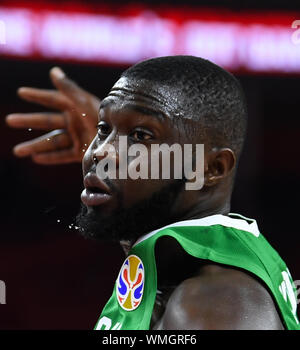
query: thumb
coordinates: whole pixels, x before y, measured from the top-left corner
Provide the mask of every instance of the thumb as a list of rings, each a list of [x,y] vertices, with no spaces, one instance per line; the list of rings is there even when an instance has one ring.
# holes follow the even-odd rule
[[[52,82],[56,88],[62,92],[71,100],[76,103],[77,103],[81,100],[82,100],[83,95],[85,95],[85,91],[80,87],[72,80],[68,78],[61,68],[57,67],[53,67],[50,71],[50,77]]]

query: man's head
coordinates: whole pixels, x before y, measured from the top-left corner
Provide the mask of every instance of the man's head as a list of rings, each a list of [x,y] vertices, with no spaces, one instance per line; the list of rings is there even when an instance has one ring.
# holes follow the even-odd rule
[[[83,173],[86,178],[82,200],[84,204],[77,221],[85,235],[97,238],[135,240],[144,233],[176,221],[194,217],[200,217],[228,210],[236,164],[240,155],[245,135],[247,114],[244,96],[238,81],[229,73],[207,60],[190,56],[173,56],[152,59],[136,64],[124,72],[100,105],[98,132],[83,159]],[[120,136],[125,137],[129,145],[140,143],[150,152],[151,145],[165,143],[169,145],[204,144],[204,187],[197,191],[187,191],[185,185],[188,180],[183,175],[182,179],[130,179],[105,179],[106,189],[96,178],[96,169],[103,157],[102,151],[106,145],[114,146],[118,153],[107,156],[114,158],[118,169],[121,156],[118,149]],[[130,155],[127,159],[128,170],[134,166],[136,157]],[[151,156],[145,160],[151,168]],[[108,194],[99,193],[99,187]]]

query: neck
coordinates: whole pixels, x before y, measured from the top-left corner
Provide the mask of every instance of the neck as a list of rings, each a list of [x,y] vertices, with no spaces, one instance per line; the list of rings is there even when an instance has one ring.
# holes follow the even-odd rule
[[[187,213],[181,217],[179,221],[197,219],[203,218],[209,216],[218,214],[227,215],[230,211],[230,203],[231,202],[227,201],[225,202],[220,205],[205,209],[201,209],[203,208],[197,206],[193,208]]]
[[[181,215],[176,218],[176,222],[181,221],[187,220],[198,219],[213,215],[219,214],[226,215],[230,212],[230,199],[229,199],[220,205],[210,206],[212,207],[203,209],[202,205],[198,205],[194,207],[187,212]],[[133,241],[121,240],[120,243],[121,247],[122,247],[125,254],[127,256],[130,250],[135,242]],[[170,224],[174,222],[173,220]]]

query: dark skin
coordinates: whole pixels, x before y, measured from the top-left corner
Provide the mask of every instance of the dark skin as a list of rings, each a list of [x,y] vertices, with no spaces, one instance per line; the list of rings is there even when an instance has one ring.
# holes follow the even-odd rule
[[[158,267],[160,274],[158,283],[163,285],[162,294],[158,294],[152,318],[152,329],[162,330],[175,329],[216,330],[283,330],[283,326],[271,296],[264,285],[253,276],[241,270],[226,266],[188,257],[176,243],[172,242],[166,237],[163,242],[158,242],[156,251],[162,254],[156,254]],[[189,273],[181,268],[181,275],[170,276],[169,271],[176,271],[183,266],[189,266]],[[169,249],[173,244],[173,250]]]
[[[80,88],[60,71],[51,70],[51,78],[58,90],[48,91],[37,89],[23,88],[19,93],[24,99],[51,107],[62,111],[49,116],[44,113],[26,115],[22,114],[7,116],[7,122],[11,127],[37,128],[53,130],[60,129],[59,134],[51,136],[51,141],[45,142],[49,134],[15,147],[15,154],[20,157],[31,156],[36,163],[49,164],[67,163],[81,160],[83,144],[90,144],[82,160],[83,175],[95,170],[95,162],[100,160],[97,152],[106,141],[117,147],[118,136],[127,136],[129,145],[135,142],[143,143],[148,149],[152,143],[184,144],[191,143],[191,139],[179,126],[174,123],[168,106],[155,95],[155,86],[137,86],[133,83],[124,80],[116,83],[114,93],[103,101],[99,116],[100,127],[95,137],[95,127],[100,100]],[[156,254],[158,273],[158,287],[159,291],[152,316],[151,328],[160,330],[175,329],[262,329],[279,330],[284,328],[272,298],[267,289],[257,278],[242,270],[193,258],[185,253],[173,238],[164,237],[158,240],[156,247]],[[205,143],[204,177],[204,187],[198,191],[181,190],[170,209],[171,217],[179,221],[204,217],[215,214],[227,215],[230,211],[230,201],[236,158],[234,152],[228,148],[217,148],[208,140],[192,140],[193,143]],[[141,200],[149,198],[153,192],[159,190],[174,180],[117,180],[112,180],[114,185],[122,194],[124,207],[130,207]],[[106,204],[90,210],[99,210],[109,216],[119,204],[116,197],[112,197]],[[120,240],[126,254],[134,242]],[[127,94],[121,89],[126,84],[131,84],[132,92]],[[149,98],[142,98],[141,94],[146,88],[149,93]],[[128,168],[134,159],[128,157]],[[177,270],[176,275],[169,272]],[[82,118],[82,113],[87,114]]]

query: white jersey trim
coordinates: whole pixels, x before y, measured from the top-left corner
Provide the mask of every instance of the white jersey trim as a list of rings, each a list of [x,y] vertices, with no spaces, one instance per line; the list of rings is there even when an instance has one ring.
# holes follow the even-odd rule
[[[245,217],[239,214],[234,213],[230,213],[227,215],[237,216],[241,218],[237,218],[226,216],[221,214],[217,214],[198,219],[188,220],[177,222],[171,224],[150,232],[150,233],[146,234],[138,239],[133,246],[133,247],[164,229],[171,227],[195,226],[204,226],[221,225],[226,227],[230,227],[249,232],[255,236],[255,237],[259,237],[260,233],[257,224],[256,220]]]

